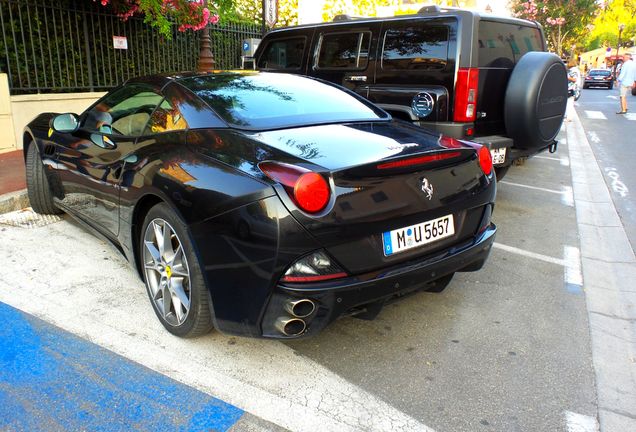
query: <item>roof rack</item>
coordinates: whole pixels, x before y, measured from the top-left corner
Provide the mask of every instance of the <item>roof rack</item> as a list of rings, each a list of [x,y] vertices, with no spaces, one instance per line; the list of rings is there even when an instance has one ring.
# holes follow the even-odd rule
[[[441,9],[439,5],[428,5],[419,9],[418,14],[433,14],[440,13]]]
[[[465,10],[460,7],[450,6],[446,7],[448,6],[441,7],[438,5],[428,5],[419,9],[418,14],[440,14],[438,13],[443,12],[460,11]]]
[[[355,20],[365,19],[365,17],[352,16],[347,14],[338,14],[333,18],[332,22],[348,21]]]

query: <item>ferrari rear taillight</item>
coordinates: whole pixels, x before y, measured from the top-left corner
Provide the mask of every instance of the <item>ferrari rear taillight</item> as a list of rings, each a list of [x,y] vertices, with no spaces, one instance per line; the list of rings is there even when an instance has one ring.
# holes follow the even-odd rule
[[[478,155],[480,166],[485,175],[489,175],[491,174],[493,166],[491,154],[488,148],[482,145],[478,150]]]
[[[453,117],[455,122],[473,122],[476,118],[477,93],[478,89],[479,73],[479,68],[459,68],[455,88],[454,112]]]
[[[293,263],[287,270],[281,280],[284,282],[298,283],[317,282],[340,278],[348,276],[324,251],[318,251],[306,256]]]
[[[308,213],[315,213],[319,212],[325,208],[329,202],[331,194],[331,190],[325,178],[320,174],[298,166],[278,162],[266,161],[258,165],[261,171],[271,179],[281,184],[285,189],[287,193],[299,208]]]

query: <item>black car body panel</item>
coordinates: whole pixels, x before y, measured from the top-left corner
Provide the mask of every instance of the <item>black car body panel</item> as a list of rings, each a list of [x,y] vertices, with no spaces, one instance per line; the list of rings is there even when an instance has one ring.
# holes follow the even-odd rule
[[[410,124],[379,116],[377,120],[307,124],[302,126],[255,130],[231,127],[216,112],[187,88],[188,78],[215,79],[216,74],[186,75],[137,78],[105,96],[80,117],[83,127],[69,134],[50,129],[53,113],[41,114],[25,128],[25,151],[33,139],[44,165],[56,205],[115,244],[142,273],[140,237],[144,215],[157,203],[167,203],[187,226],[209,293],[214,327],[226,333],[258,337],[298,337],[314,334],[340,315],[356,313],[361,305],[381,302],[408,291],[412,291],[453,272],[477,270],[486,262],[496,229],[490,221],[496,190],[494,175],[483,173],[473,144],[427,132]],[[259,164],[274,161],[317,173],[328,181],[332,194],[326,208],[312,214],[300,208],[288,190],[264,173]],[[455,234],[390,256],[383,254],[382,234],[388,231],[453,214]],[[324,251],[346,275],[333,280],[307,283],[281,282],[291,264],[317,251]],[[112,123],[121,132],[129,127],[130,136],[111,132],[110,125],[95,132],[87,126],[98,107],[128,90],[135,92],[140,110],[128,113],[126,105],[112,115],[126,114]],[[305,318],[306,330],[296,335],[284,335],[274,324],[284,312],[282,303],[305,296],[316,304],[316,311]],[[174,108],[168,123],[164,101]],[[156,100],[157,107],[148,110],[144,101]],[[153,128],[157,117],[162,127]],[[253,73],[256,81],[263,74]]]

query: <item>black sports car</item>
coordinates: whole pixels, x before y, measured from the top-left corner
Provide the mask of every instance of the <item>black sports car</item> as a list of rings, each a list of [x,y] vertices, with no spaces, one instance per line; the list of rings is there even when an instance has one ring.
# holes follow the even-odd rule
[[[162,324],[173,334],[186,337],[202,334],[214,327],[226,333],[259,337],[286,338],[315,334],[340,315],[374,318],[386,302],[418,289],[441,291],[455,272],[480,270],[488,256],[497,230],[491,222],[496,186],[489,150],[484,147],[431,133],[393,118],[358,95],[321,80],[291,75],[250,72],[224,72],[136,78],[113,90],[80,115],[43,113],[25,128],[24,139],[29,197],[34,210],[41,213],[67,212],[116,245],[134,265],[145,282],[152,305]]]

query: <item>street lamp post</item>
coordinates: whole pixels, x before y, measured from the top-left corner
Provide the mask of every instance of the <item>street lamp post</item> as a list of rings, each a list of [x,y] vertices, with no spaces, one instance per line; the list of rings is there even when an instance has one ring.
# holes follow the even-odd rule
[[[616,55],[616,60],[614,66],[614,72],[616,76],[616,70],[618,65],[619,57],[619,50],[621,38],[621,34],[625,27],[625,25],[624,24],[620,24],[619,27],[618,37]]]
[[[215,63],[211,49],[211,44],[210,31],[211,27],[209,21],[201,31],[200,29],[200,49],[199,58],[197,66],[197,71],[201,72],[213,70]],[[207,7],[208,1],[204,0],[204,7]]]

